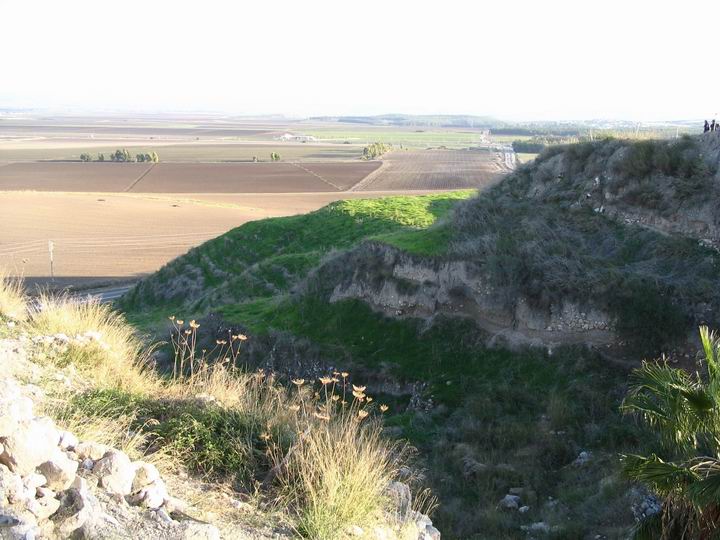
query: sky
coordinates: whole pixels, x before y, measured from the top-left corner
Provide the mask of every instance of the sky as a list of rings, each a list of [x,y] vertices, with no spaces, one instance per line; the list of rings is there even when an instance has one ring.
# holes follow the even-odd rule
[[[471,1],[449,0],[280,1],[88,0],[0,0],[0,108],[26,107],[65,110],[162,112],[177,111],[213,111],[247,115],[282,114],[290,116],[386,114],[475,114],[513,120],[563,120],[594,119],[661,120],[706,118],[720,112],[720,3],[712,1],[607,0],[591,2],[555,0]]]

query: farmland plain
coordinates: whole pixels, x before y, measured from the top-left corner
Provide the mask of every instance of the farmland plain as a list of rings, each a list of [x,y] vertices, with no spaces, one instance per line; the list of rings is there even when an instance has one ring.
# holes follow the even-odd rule
[[[238,119],[207,116],[147,117],[83,117],[47,118],[22,115],[8,119],[0,117],[0,269],[24,276],[32,283],[49,284],[50,272],[48,241],[53,240],[55,285],[87,285],[132,280],[153,271],[190,248],[250,220],[309,212],[339,199],[486,187],[507,171],[502,152],[483,146],[487,135],[483,130],[417,129],[293,122],[283,119]],[[160,164],[107,162],[110,152],[126,147],[132,155],[154,151],[160,155]],[[396,149],[379,160],[361,160],[364,144],[377,141],[392,143]],[[101,152],[107,161],[79,162],[81,153],[89,153],[95,161]],[[270,162],[270,152],[280,153],[280,161]]]

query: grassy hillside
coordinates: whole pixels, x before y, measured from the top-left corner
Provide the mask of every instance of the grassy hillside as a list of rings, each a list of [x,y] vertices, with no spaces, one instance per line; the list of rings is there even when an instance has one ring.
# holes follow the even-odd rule
[[[245,224],[195,249],[167,265],[149,279],[142,281],[123,301],[123,306],[128,312],[135,313],[151,306],[175,309],[181,307],[198,313],[217,306],[259,297],[267,297],[286,292],[303,278],[332,250],[346,249],[365,238],[375,238],[417,253],[434,254],[442,252],[446,245],[444,227],[428,228],[445,215],[457,201],[470,197],[475,192],[467,190],[438,195],[338,201],[307,215],[267,219]]]
[[[251,222],[189,252],[140,284],[123,303],[130,316],[146,322],[169,314],[220,315],[221,327],[246,331],[269,359],[287,354],[296,365],[304,351],[312,351],[313,361],[362,374],[392,408],[386,421],[392,434],[409,439],[419,450],[419,459],[440,502],[436,520],[446,538],[525,538],[522,527],[542,521],[550,526],[554,538],[622,537],[634,521],[631,506],[644,496],[620,477],[619,452],[652,451],[656,440],[619,416],[618,408],[626,389],[626,371],[584,348],[556,348],[552,355],[538,350],[511,351],[486,347],[487,337],[470,321],[437,316],[431,321],[384,317],[358,301],[326,302],[334,277],[324,273],[325,287],[296,288],[336,250],[351,250],[370,238],[434,261],[452,259],[473,262],[490,285],[503,292],[509,307],[521,298],[542,309],[563,299],[583,301],[611,314],[621,339],[635,345],[638,359],[679,344],[700,321],[717,325],[720,256],[681,221],[685,211],[691,212],[695,222],[713,215],[698,194],[715,192],[715,172],[693,140],[673,143],[604,141],[549,150],[493,188],[473,198],[471,192],[339,202],[308,215]],[[520,493],[525,513],[503,511],[496,505],[511,489]],[[662,198],[637,198],[636,190],[659,191]],[[627,220],[627,213],[661,218],[666,221]],[[580,452],[591,453],[588,462],[576,461]]]

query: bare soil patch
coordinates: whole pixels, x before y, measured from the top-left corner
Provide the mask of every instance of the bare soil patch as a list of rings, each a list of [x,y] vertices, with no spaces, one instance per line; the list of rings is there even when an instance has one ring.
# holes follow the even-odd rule
[[[21,190],[44,191],[122,192],[137,178],[148,169],[149,164],[129,163],[52,163],[12,163],[0,168],[0,191],[17,191]]]
[[[55,162],[33,163],[15,163],[0,167],[0,191],[17,191],[22,190],[72,192],[121,192],[129,190],[135,193],[306,193],[348,189],[378,167],[378,162],[358,162],[320,163],[298,166],[288,163],[158,163],[149,171],[150,165],[134,163],[67,163]]]
[[[160,163],[133,188],[133,192],[154,193],[211,193],[215,192],[234,193],[260,193],[321,192],[333,189],[333,185],[305,169],[289,163],[220,163],[186,164]],[[365,162],[338,164],[350,170],[346,174],[354,180],[351,185],[361,180],[370,171]],[[319,164],[314,167],[319,171],[317,175],[321,176],[325,169]]]
[[[508,171],[502,154],[486,150],[435,150],[397,151],[385,156],[383,167],[370,177],[355,187],[361,190],[446,190],[483,187],[497,180]]]
[[[137,194],[6,192],[0,194],[0,270],[27,277],[32,283],[48,283],[50,275],[48,248],[48,239],[55,242],[54,252],[56,284],[88,285],[116,281],[126,281],[158,270],[162,265],[207,240],[251,220],[310,212],[338,199],[385,196],[393,193],[350,193],[337,191],[324,193],[258,194]]]

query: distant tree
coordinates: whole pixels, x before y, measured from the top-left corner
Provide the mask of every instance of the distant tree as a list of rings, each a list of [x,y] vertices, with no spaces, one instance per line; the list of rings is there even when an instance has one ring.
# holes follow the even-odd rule
[[[155,161],[149,153],[145,153],[144,156],[144,161],[147,162],[153,162]]]
[[[258,158],[257,156],[253,156],[253,159],[252,157],[253,162],[258,162]]]
[[[84,162],[88,162],[92,161],[92,158],[90,154],[88,153],[81,153],[80,156],[80,160]]]
[[[381,156],[392,149],[392,145],[385,143],[381,143],[377,142],[363,148],[363,158],[368,160],[370,159],[374,159]]]
[[[103,153],[99,153],[98,156],[98,161],[103,162],[105,161],[105,157]]]
[[[158,163],[159,161],[159,157],[158,155],[154,150],[151,154],[151,159],[153,163]]]
[[[145,160],[145,155],[143,154],[137,154],[136,157],[136,161],[139,162],[144,162]]]
[[[282,158],[280,158],[280,154],[276,152],[272,152],[270,155],[271,161],[278,161]]]

